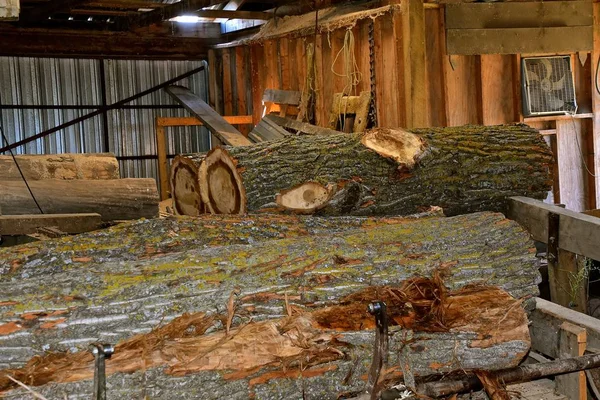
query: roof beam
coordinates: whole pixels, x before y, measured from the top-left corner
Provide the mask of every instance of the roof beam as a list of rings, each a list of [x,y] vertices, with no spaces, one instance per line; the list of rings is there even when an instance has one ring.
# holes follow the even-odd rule
[[[191,11],[197,11],[204,7],[211,5],[211,0],[182,0],[180,1],[161,8],[157,8],[152,11],[145,12],[135,17],[128,19],[128,25],[130,29],[140,28],[159,23],[184,14]]]
[[[98,58],[166,59],[202,59],[206,57],[209,48],[213,45],[222,41],[222,39],[202,39],[194,37],[143,35],[128,33],[100,31],[90,31],[22,28],[0,29],[0,55],[15,56],[55,57],[60,56]]]
[[[27,22],[40,21],[48,19],[49,16],[60,11],[68,11],[72,8],[80,5],[86,2],[86,0],[52,0],[43,5],[36,6],[22,10],[20,17],[20,21]]]
[[[211,18],[215,19],[219,18],[228,19],[255,20],[268,20],[273,18],[274,14],[267,12],[241,11],[214,10],[201,10],[193,13],[192,14],[199,17],[206,18]]]

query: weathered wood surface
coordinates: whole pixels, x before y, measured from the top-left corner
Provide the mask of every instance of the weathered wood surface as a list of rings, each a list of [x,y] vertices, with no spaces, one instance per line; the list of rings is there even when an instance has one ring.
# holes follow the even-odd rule
[[[481,213],[447,218],[431,217],[411,219],[354,219],[349,217],[328,219],[291,217],[288,224],[280,223],[282,216],[202,218],[199,222],[175,218],[162,221],[141,221],[75,237],[70,240],[58,239],[0,250],[0,363],[1,367],[17,367],[47,350],[85,349],[88,344],[96,340],[115,342],[145,332],[186,312],[225,312],[231,292],[238,288],[236,321],[252,318],[258,321],[283,315],[286,293],[291,307],[309,311],[312,307],[334,305],[343,297],[372,285],[395,285],[415,275],[428,276],[439,267],[448,271],[444,281],[451,291],[476,282],[499,286],[515,297],[535,295],[540,276],[529,236],[521,227],[498,214]],[[440,341],[440,371],[451,369],[456,335]],[[414,348],[406,356],[417,358],[415,368],[429,370],[429,362]]]
[[[550,168],[553,162],[551,152],[537,131],[524,125],[507,125],[503,126],[470,126],[414,130],[407,132],[398,130],[378,129],[364,134],[344,134],[321,136],[292,136],[276,142],[260,143],[250,146],[225,148],[235,162],[246,192],[248,212],[277,208],[275,201],[277,193],[311,181],[325,185],[336,185],[335,193],[327,206],[319,209],[318,214],[329,215],[407,215],[431,206],[440,206],[448,216],[485,210],[506,211],[508,197],[519,195],[540,199],[544,198],[551,185]]]
[[[62,179],[66,180],[79,179],[119,179],[119,166],[116,158],[113,154],[103,153],[98,154],[61,154],[39,155],[16,155],[15,158],[22,172],[27,180]],[[0,181],[5,180],[14,180],[21,181],[22,178],[14,161],[11,156],[0,156]]]
[[[97,213],[102,215],[103,220],[111,220],[149,218],[158,216],[158,207],[159,199],[155,180],[150,178],[129,178],[110,180],[45,180],[28,182],[30,187],[42,210],[46,214],[87,213]],[[0,181],[0,207],[5,215],[37,214],[39,211],[23,181]]]
[[[107,363],[109,386],[111,398],[130,398],[141,389],[154,398],[245,398],[268,399],[293,398],[335,399],[344,393],[364,391],[363,375],[371,357],[373,319],[365,310],[365,305],[374,300],[382,300],[388,304],[387,313],[391,327],[389,368],[385,371],[387,379],[399,376],[402,371],[418,374],[439,368],[438,364],[448,361],[456,368],[467,370],[475,368],[503,368],[517,365],[529,349],[529,337],[526,314],[515,299],[497,288],[481,286],[471,286],[449,293],[438,278],[433,279],[417,278],[407,281],[396,287],[367,287],[340,300],[339,304],[303,310],[287,305],[287,316],[255,322],[242,318],[238,323],[234,305],[230,301],[227,315],[208,315],[201,313],[183,316],[145,335],[139,335],[117,344],[115,354]],[[80,396],[90,392],[91,385],[86,389],[81,386],[93,376],[93,356],[87,351],[77,353],[55,354],[33,359],[25,368],[0,371],[34,387],[53,382],[76,382],[80,385],[49,385],[41,389],[51,398],[66,392]],[[149,385],[130,384],[130,374],[156,374]],[[17,386],[0,374],[0,393]],[[209,387],[219,382],[219,387]]]
[[[89,213],[87,214],[44,214],[11,216],[0,216],[0,235],[23,235],[37,233],[38,228],[47,227],[54,227],[62,232],[74,234],[92,231],[101,227],[103,223],[100,214]]]

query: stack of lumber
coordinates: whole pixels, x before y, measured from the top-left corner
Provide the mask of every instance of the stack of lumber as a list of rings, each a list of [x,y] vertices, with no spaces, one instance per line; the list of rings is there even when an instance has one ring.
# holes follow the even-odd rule
[[[551,186],[550,172],[553,158],[550,150],[537,131],[523,124],[497,126],[471,126],[410,130],[379,128],[363,134],[335,134],[288,136],[279,140],[263,142],[248,146],[217,148],[208,153],[179,156],[173,161],[171,178],[172,194],[176,211],[183,215],[197,215],[207,212],[217,214],[243,214],[249,212],[282,211],[323,215],[409,215],[431,206],[440,206],[448,216],[487,210],[505,212],[508,196],[523,196],[543,200]]]
[[[154,217],[158,215],[158,196],[155,179],[119,179],[119,169],[117,160],[113,154],[58,154],[54,155],[16,155],[16,161],[44,214],[98,213],[106,220],[135,219],[145,217]],[[0,156],[0,209],[4,215],[23,215],[40,213],[12,157],[8,156]]]
[[[285,215],[174,217],[125,223],[106,230],[0,250],[0,394],[13,399],[26,394],[7,375],[25,383],[48,398],[92,397],[93,357],[86,347],[95,340],[117,343],[115,355],[107,362],[109,397],[115,399],[147,398],[177,399],[273,399],[290,398],[333,399],[364,392],[373,354],[375,320],[365,310],[372,300],[386,301],[390,326],[388,364],[382,372],[382,382],[408,375],[417,377],[462,370],[495,370],[517,366],[531,345],[522,298],[536,295],[539,275],[530,235],[514,222],[497,213],[483,212],[444,218],[434,211],[409,217],[314,217]]]

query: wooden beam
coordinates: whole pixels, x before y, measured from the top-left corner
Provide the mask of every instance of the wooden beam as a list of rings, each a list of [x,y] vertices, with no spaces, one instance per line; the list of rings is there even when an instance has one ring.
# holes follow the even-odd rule
[[[0,216],[0,235],[23,235],[36,233],[40,227],[56,227],[63,232],[73,234],[88,232],[100,228],[102,224],[102,218],[100,214],[94,213],[85,213],[81,214],[46,214],[24,215],[12,215]]]
[[[67,30],[50,30],[16,28],[12,29],[0,29],[0,55],[9,56],[62,57],[66,56],[75,57],[98,57],[144,59],[205,59],[209,46],[218,43],[218,39],[202,39],[166,36],[137,35],[132,33],[98,32]]]
[[[167,6],[155,9],[151,11],[145,12],[133,18],[130,18],[128,22],[128,27],[131,29],[140,28],[159,23],[184,14],[191,11],[197,11],[212,4],[210,0],[181,0]]]
[[[598,75],[600,71],[598,71],[599,66],[597,62],[592,62],[592,71],[591,76],[593,120],[593,133],[594,165],[588,167],[593,171],[595,176],[596,206],[600,208],[600,93],[598,90],[600,84]],[[592,60],[598,60],[600,56],[600,3],[593,3],[593,17],[594,21],[593,28],[593,45]]]
[[[253,20],[268,20],[273,18],[275,14],[268,12],[240,11],[216,10],[201,10],[189,14],[194,15],[198,17],[207,18],[211,18],[215,19],[217,18],[230,19]]]
[[[49,16],[57,12],[62,11],[69,12],[71,8],[84,4],[87,0],[54,0],[46,2],[44,5],[39,5],[23,10],[20,16],[19,20],[25,22],[40,21],[47,20]]]
[[[585,328],[580,327],[569,322],[565,322],[561,325],[559,341],[559,352],[560,358],[566,358],[579,357],[584,355],[586,348],[587,337]],[[557,376],[555,379],[557,391],[565,395],[571,400],[587,400],[586,376],[584,371],[574,372],[574,373]]]
[[[244,136],[200,98],[188,89],[184,87],[171,85],[165,90],[179,103],[201,120],[210,131],[222,141],[226,144],[233,146],[243,146],[252,144],[252,142]]]
[[[547,243],[548,235],[548,214],[553,213],[560,215],[559,230],[559,248],[600,261],[600,246],[598,246],[598,238],[600,238],[600,222],[598,218],[544,203],[540,201],[524,197],[511,197],[507,217],[516,221],[527,229],[534,240]]]
[[[299,91],[284,90],[272,89],[265,89],[263,96],[263,102],[270,102],[278,104],[282,104],[293,105],[297,106],[300,104],[301,92]]]
[[[592,25],[592,3],[584,1],[552,1],[550,2],[515,2],[493,3],[459,3],[446,5],[446,28],[451,29],[483,29],[506,28],[588,26]]]
[[[402,2],[402,27],[404,79],[405,93],[406,128],[426,127],[427,123],[427,82],[425,18],[423,0],[406,0]]]
[[[526,28],[480,29],[447,29],[447,50],[448,54],[468,55],[495,54],[542,53],[573,53],[581,51],[592,51],[592,26],[573,26],[571,27]]]
[[[170,126],[200,126],[204,123],[198,119],[194,117],[157,117],[157,125],[165,127]],[[253,117],[250,115],[243,115],[241,116],[223,116],[223,119],[232,125],[253,124]]]

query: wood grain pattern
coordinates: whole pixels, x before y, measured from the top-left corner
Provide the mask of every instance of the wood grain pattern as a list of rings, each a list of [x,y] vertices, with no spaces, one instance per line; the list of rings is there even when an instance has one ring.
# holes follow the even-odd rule
[[[515,111],[513,98],[515,97],[512,71],[513,67],[513,59],[511,55],[481,55],[481,83],[483,120],[483,124],[488,125],[494,125],[514,122]]]

